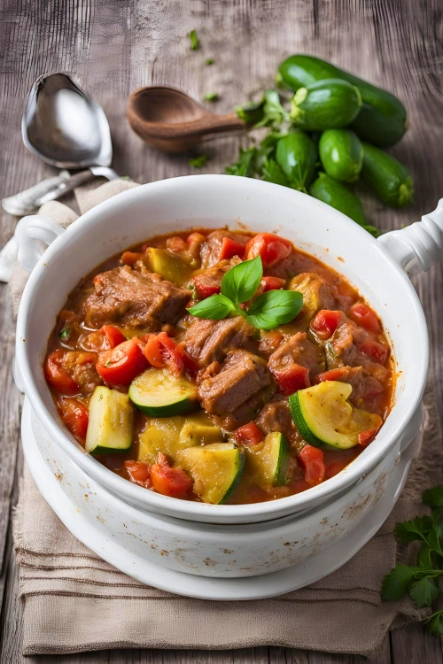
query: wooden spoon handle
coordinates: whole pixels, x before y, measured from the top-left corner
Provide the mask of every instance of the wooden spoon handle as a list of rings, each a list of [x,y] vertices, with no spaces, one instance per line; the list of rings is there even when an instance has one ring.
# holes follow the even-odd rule
[[[244,131],[248,128],[245,122],[239,118],[235,112],[232,112],[227,114],[214,116],[214,124],[211,130],[210,125],[208,122],[208,131],[216,133],[228,131],[233,131],[240,130]]]

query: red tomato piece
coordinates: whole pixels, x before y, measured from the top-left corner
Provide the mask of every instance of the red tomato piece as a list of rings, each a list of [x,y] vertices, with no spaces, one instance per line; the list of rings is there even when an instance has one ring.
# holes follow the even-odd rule
[[[146,488],[150,488],[152,485],[150,474],[150,468],[147,464],[134,460],[128,460],[123,463],[126,469],[129,476],[130,481],[135,483]]]
[[[344,460],[340,461],[337,461],[330,464],[326,467],[326,471],[325,475],[326,479],[330,479],[336,475],[349,465],[350,461],[348,460]]]
[[[374,438],[378,431],[378,429],[371,429],[373,430],[368,430],[363,432],[358,435],[358,444],[363,447],[366,447]]]
[[[100,329],[101,333],[105,335],[109,343],[110,348],[113,348],[126,340],[126,338],[120,330],[116,326],[110,325],[105,325]]]
[[[79,386],[65,369],[63,365],[63,360],[65,353],[61,348],[48,355],[44,369],[45,377],[51,387],[61,394],[72,395],[79,393]]]
[[[143,258],[143,254],[141,253],[129,251],[124,251],[121,257],[121,261],[123,264],[133,266],[136,262],[142,258]]]
[[[277,277],[271,276],[263,276],[260,284],[263,290],[263,292],[267,292],[272,290],[276,290],[284,288],[285,284],[285,280]]]
[[[150,473],[153,486],[157,492],[163,495],[174,497],[184,496],[192,487],[193,481],[182,468],[178,467],[172,468],[167,463],[157,464],[152,465]]]
[[[174,374],[179,375],[181,374],[184,368],[183,356],[178,347],[177,343],[165,332],[160,332],[158,338],[162,346],[166,367],[170,369]]]
[[[342,311],[321,310],[314,317],[310,324],[311,329],[313,330],[320,339],[327,339],[331,337],[339,325],[342,315]]]
[[[100,353],[96,368],[100,376],[108,383],[112,385],[129,385],[135,377],[141,373],[145,368],[147,363],[137,339],[133,338],[122,343],[110,350]]]
[[[179,236],[174,236],[166,239],[166,248],[175,253],[179,253],[187,251],[188,247],[187,243]]]
[[[188,245],[190,254],[195,258],[199,258],[200,249],[201,245],[206,239],[204,235],[198,232],[194,232],[189,235],[187,239],[187,243]]]
[[[151,365],[157,368],[161,368],[166,367],[172,371],[175,375],[180,375],[183,371],[185,366],[195,368],[192,359],[187,356],[185,350],[181,347],[165,332],[162,332],[157,335],[150,335],[144,349],[144,356]]]
[[[311,486],[317,485],[323,481],[325,476],[325,471],[324,456],[322,450],[316,447],[307,444],[298,455],[297,459],[305,470],[305,481]]]
[[[213,295],[221,292],[221,284],[212,283],[205,281],[204,275],[197,275],[192,278],[192,282],[199,300],[205,299]]]
[[[293,363],[284,369],[274,372],[274,375],[279,391],[286,396],[293,394],[299,390],[310,386],[309,369],[300,365]]]
[[[350,318],[358,325],[375,334],[380,334],[382,330],[380,322],[376,314],[370,307],[363,303],[355,303],[350,309]]]
[[[316,378],[316,383],[327,381],[340,381],[347,372],[347,369],[341,368],[336,368],[334,369],[320,373]]]
[[[221,252],[220,250],[219,260],[228,259],[232,258],[234,256],[238,256],[241,258],[243,258],[245,254],[245,245],[230,238],[224,236],[222,243]]]
[[[256,235],[247,242],[246,247],[245,256],[248,261],[260,255],[262,262],[264,268],[271,267],[288,256],[292,251],[292,246],[290,242],[272,233],[261,233]]]
[[[264,437],[263,433],[258,428],[253,421],[252,421],[245,425],[244,425],[235,431],[235,438],[237,442],[241,445],[250,445],[257,444],[263,441]]]
[[[59,403],[61,411],[61,416],[64,423],[68,429],[74,436],[84,440],[86,436],[89,421],[88,410],[83,403],[76,399],[62,399]]]
[[[149,364],[157,368],[163,368],[165,364],[162,352],[162,345],[157,335],[151,334],[148,338],[144,350],[144,355]]]
[[[385,346],[375,341],[367,340],[359,344],[358,350],[376,362],[383,364],[386,362],[389,353],[389,349]]]

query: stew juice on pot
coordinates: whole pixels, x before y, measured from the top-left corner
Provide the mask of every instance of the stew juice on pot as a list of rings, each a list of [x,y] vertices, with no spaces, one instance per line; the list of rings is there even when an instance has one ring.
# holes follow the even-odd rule
[[[395,378],[389,345],[378,316],[342,276],[313,257],[295,248],[288,240],[272,234],[200,229],[154,238],[103,263],[76,286],[60,313],[49,341],[44,371],[62,422],[83,447],[110,470],[142,487],[171,497],[217,504],[235,504],[267,501],[299,493],[333,477],[351,463],[373,439],[389,413]],[[296,291],[303,296],[302,307],[292,320],[283,324],[261,325],[245,315],[252,302],[241,303],[229,313],[203,318],[189,314],[188,309],[220,292],[223,277],[239,265],[260,255],[262,276],[252,300],[276,290]]]

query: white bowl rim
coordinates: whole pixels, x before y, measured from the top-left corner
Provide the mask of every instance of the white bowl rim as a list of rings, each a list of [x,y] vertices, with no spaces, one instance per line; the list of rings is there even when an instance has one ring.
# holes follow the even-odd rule
[[[424,313],[415,289],[404,271],[382,244],[342,213],[315,199],[310,199],[319,211],[352,225],[353,233],[360,233],[361,243],[372,243],[397,274],[409,294],[413,309],[410,315],[415,317],[423,342],[420,351],[414,362],[415,383],[410,407],[400,412],[394,403],[388,417],[391,424],[394,418],[396,423],[387,441],[382,441],[384,427],[380,430],[379,445],[368,446],[361,455],[344,470],[325,482],[300,493],[266,502],[235,505],[214,505],[171,498],[142,488],[115,474],[83,451],[79,445],[75,445],[60,421],[56,421],[47,409],[37,388],[27,350],[27,344],[19,341],[25,341],[33,292],[45,270],[45,264],[55,256],[59,248],[70,242],[73,236],[83,232],[95,223],[96,217],[115,210],[116,204],[123,208],[126,202],[144,196],[147,190],[158,193],[166,193],[178,183],[192,184],[204,180],[214,186],[229,179],[233,187],[242,187],[249,191],[255,188],[268,188],[270,192],[281,196],[282,188],[293,197],[307,197],[303,193],[259,180],[227,175],[202,174],[177,177],[144,184],[121,193],[101,203],[85,213],[50,245],[33,270],[24,289],[18,314],[16,356],[25,391],[34,411],[48,434],[67,453],[70,458],[98,481],[123,500],[126,495],[130,502],[138,504],[141,508],[196,521],[208,522],[222,517],[224,523],[254,520],[271,520],[275,513],[301,512],[322,501],[355,483],[378,464],[406,429],[420,404],[425,389],[428,371],[429,351],[428,333]]]

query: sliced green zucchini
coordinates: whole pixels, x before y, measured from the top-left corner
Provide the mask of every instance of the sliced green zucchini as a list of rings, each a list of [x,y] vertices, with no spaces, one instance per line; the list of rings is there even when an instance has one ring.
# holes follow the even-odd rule
[[[145,371],[131,383],[128,394],[134,405],[147,415],[153,417],[169,417],[182,414],[191,411],[196,407],[198,392],[196,386],[185,378],[173,376],[168,370],[151,368]]]
[[[99,454],[107,454],[117,452],[127,452],[132,446],[132,430],[133,408],[127,395],[103,386],[97,386],[94,391],[89,404],[89,420],[85,448],[88,453]]]
[[[215,443],[201,447],[191,447],[178,454],[178,462],[192,477],[194,481],[194,491],[204,503],[219,504],[225,503],[237,488],[243,473],[245,458],[243,452],[232,443]]]
[[[300,433],[306,441],[315,446],[341,450],[353,447],[358,444],[358,435],[364,431],[373,430],[378,430],[382,423],[381,417],[375,414],[355,408],[347,401],[352,392],[351,384],[335,381],[325,381],[315,386],[301,390],[290,396],[289,402],[293,419]]]
[[[287,470],[290,453],[290,449],[287,440],[279,431],[268,434],[263,442],[255,445],[245,446],[246,462],[250,475],[254,482],[261,485],[283,486],[286,482]]]
[[[179,438],[180,444],[184,447],[191,447],[197,445],[206,445],[210,443],[221,442],[223,441],[223,435],[220,427],[215,426],[209,421],[205,422],[202,416],[208,417],[203,413],[193,417],[187,418],[185,423],[181,430]]]

